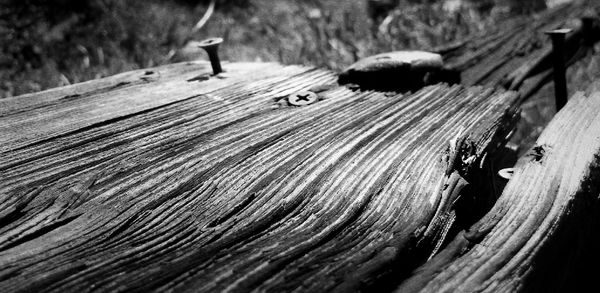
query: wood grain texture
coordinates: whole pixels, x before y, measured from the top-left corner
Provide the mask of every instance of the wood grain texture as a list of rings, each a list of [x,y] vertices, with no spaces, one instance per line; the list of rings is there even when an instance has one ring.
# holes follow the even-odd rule
[[[0,147],[0,152],[29,145],[52,136],[60,135],[97,124],[166,105],[190,98],[190,92],[200,95],[228,86],[244,86],[254,80],[274,78],[279,74],[288,75],[289,72],[278,72],[282,67],[269,63],[239,63],[227,65],[233,74],[223,83],[218,77],[203,81],[210,69],[207,64],[190,62],[190,63],[164,66],[159,69],[138,70],[95,81],[91,81],[46,91],[42,94],[33,94],[0,100],[0,131],[4,143]]]
[[[460,202],[466,186],[515,125],[517,94],[482,88],[438,85],[429,87],[410,95],[357,91],[336,85],[333,72],[306,67],[271,64],[226,64],[226,76],[190,81],[208,70],[205,63],[187,63],[129,73],[107,79],[3,101],[0,131],[0,292],[127,291],[347,291],[394,286],[402,281],[396,277],[423,263],[440,248],[448,234],[457,224],[455,206]],[[285,99],[293,92],[311,89],[319,94],[319,102],[303,107],[290,106]]]
[[[593,22],[591,34],[585,35],[581,18],[588,16],[600,17],[600,3],[596,1],[581,0],[561,5],[533,16],[511,18],[501,22],[494,28],[461,42],[441,48],[434,49],[442,54],[448,67],[460,70],[462,74],[462,84],[467,85],[477,85],[498,86],[510,90],[516,90],[521,93],[522,99],[526,99],[536,94],[539,89],[552,81],[552,44],[545,32],[558,28],[568,28],[574,30],[567,36],[565,50],[565,60],[570,64],[582,58],[591,47],[585,42],[595,43],[600,40],[600,25],[597,20]]]
[[[537,140],[537,144],[517,164],[514,177],[510,180],[494,208],[475,225],[460,233],[447,247],[431,261],[416,271],[411,279],[398,288],[397,292],[510,292],[521,291],[558,292],[595,290],[596,284],[598,253],[597,254],[599,220],[600,168],[600,96],[599,86],[592,86],[588,94],[577,93],[555,117]]]

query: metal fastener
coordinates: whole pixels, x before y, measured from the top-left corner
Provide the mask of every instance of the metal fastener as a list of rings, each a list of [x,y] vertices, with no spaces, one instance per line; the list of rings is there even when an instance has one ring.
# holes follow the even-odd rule
[[[498,171],[498,175],[503,178],[507,180],[509,180],[513,177],[514,173],[514,168],[506,168]]]
[[[596,19],[595,17],[590,15],[587,15],[581,18],[582,24],[582,29],[584,44],[587,46],[592,47],[594,44],[594,24]]]
[[[288,102],[292,105],[298,106],[302,106],[309,105],[315,103],[318,99],[318,98],[317,94],[311,91],[301,91],[292,94],[288,96]]]
[[[568,33],[571,32],[571,29],[558,29],[556,30],[549,31],[545,33],[551,37],[553,49],[553,70],[555,89],[555,95],[556,111],[559,111],[567,102],[568,96],[566,78],[566,73],[565,54],[564,50],[565,44],[565,38]]]
[[[218,54],[218,49],[219,45],[223,42],[223,38],[210,38],[199,42],[198,46],[206,51],[209,57],[213,71],[214,75],[216,75],[222,72],[220,61]]]

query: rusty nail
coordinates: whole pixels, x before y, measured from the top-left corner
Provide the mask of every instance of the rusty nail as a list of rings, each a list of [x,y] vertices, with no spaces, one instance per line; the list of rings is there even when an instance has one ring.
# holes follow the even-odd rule
[[[568,29],[559,29],[547,32],[545,33],[551,37],[553,50],[552,49],[553,61],[553,70],[555,89],[555,95],[556,111],[558,112],[567,102],[567,97],[566,70],[564,46],[565,44],[565,36],[572,30]]]
[[[301,91],[292,94],[288,96],[288,102],[292,105],[299,106],[303,106],[311,104],[317,101],[318,99],[318,95],[311,91]]]
[[[206,51],[209,57],[213,71],[214,75],[216,75],[222,72],[220,61],[218,54],[218,49],[219,45],[223,42],[223,38],[211,38],[204,40],[197,45]]]
[[[513,177],[514,173],[514,168],[506,168],[498,171],[498,175],[503,178],[507,180],[509,180]]]

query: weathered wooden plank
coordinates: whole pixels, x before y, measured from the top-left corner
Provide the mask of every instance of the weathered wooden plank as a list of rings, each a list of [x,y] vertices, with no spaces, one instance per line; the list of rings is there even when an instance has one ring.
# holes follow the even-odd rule
[[[83,86],[58,89],[32,96],[34,101],[15,104],[0,117],[15,127],[35,131],[18,135],[7,127],[0,129],[3,145],[0,168],[0,291],[90,291],[173,290],[177,291],[256,290],[344,291],[394,285],[401,280],[384,278],[409,271],[435,254],[451,228],[457,225],[455,209],[468,182],[480,171],[484,161],[504,140],[514,124],[516,94],[477,87],[434,85],[411,95],[355,91],[335,85],[336,76],[331,72],[298,66],[256,65],[257,73],[248,65],[227,64],[228,78],[188,83],[197,73],[181,67],[206,70],[205,66],[179,64],[157,69],[167,80],[157,80],[138,87],[110,87],[120,78]],[[310,89],[318,93],[319,102],[296,108],[285,101],[290,93]],[[79,96],[59,102],[60,97],[75,93]],[[95,89],[109,87],[107,92],[97,93]],[[17,117],[35,116],[34,122]],[[140,78],[136,73],[123,77]],[[63,117],[56,113],[73,113]]]
[[[555,291],[559,292],[589,290],[588,286],[595,283],[593,278],[597,272],[598,219],[600,182],[600,92],[597,85],[590,89],[591,94],[577,93],[549,124],[530,151],[517,162],[514,176],[509,182],[494,208],[476,224],[457,235],[444,251],[417,271],[413,277],[398,288],[399,292],[419,291],[424,292],[473,292]]]
[[[465,41],[451,47],[436,49],[442,54],[449,67],[462,71],[462,83],[466,85],[478,85],[501,86],[507,89],[520,91],[523,99],[527,98],[543,85],[551,81],[546,73],[544,78],[538,78],[538,74],[552,69],[551,54],[552,50],[551,43],[544,32],[561,27],[574,29],[567,39],[566,59],[581,58],[582,54],[576,53],[589,49],[585,42],[595,42],[599,41],[598,28],[598,22],[592,22],[591,34],[585,35],[581,19],[586,16],[598,16],[600,12],[600,2],[583,0],[561,5],[532,17],[513,18],[499,24],[496,30],[487,31],[481,35],[472,37]],[[524,82],[530,83],[522,87]]]
[[[290,66],[286,69],[274,63],[240,63],[226,64],[225,69],[231,73],[225,73],[226,79],[216,77],[208,78],[210,69],[206,62],[190,62],[184,64],[164,66],[149,70],[139,70],[125,73],[97,81],[92,81],[61,88],[0,101],[0,131],[2,142],[0,152],[28,145],[53,136],[57,136],[96,124],[156,108],[192,97],[191,93],[203,95],[222,88],[250,84],[256,80],[264,80],[268,78],[281,78],[302,72],[303,69]]]

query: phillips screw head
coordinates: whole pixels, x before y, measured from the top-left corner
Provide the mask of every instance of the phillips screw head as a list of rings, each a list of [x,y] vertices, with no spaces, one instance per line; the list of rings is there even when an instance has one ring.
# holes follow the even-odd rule
[[[317,94],[311,91],[299,91],[288,96],[288,102],[292,105],[298,106],[302,106],[309,105],[315,103],[318,99],[318,98]]]

